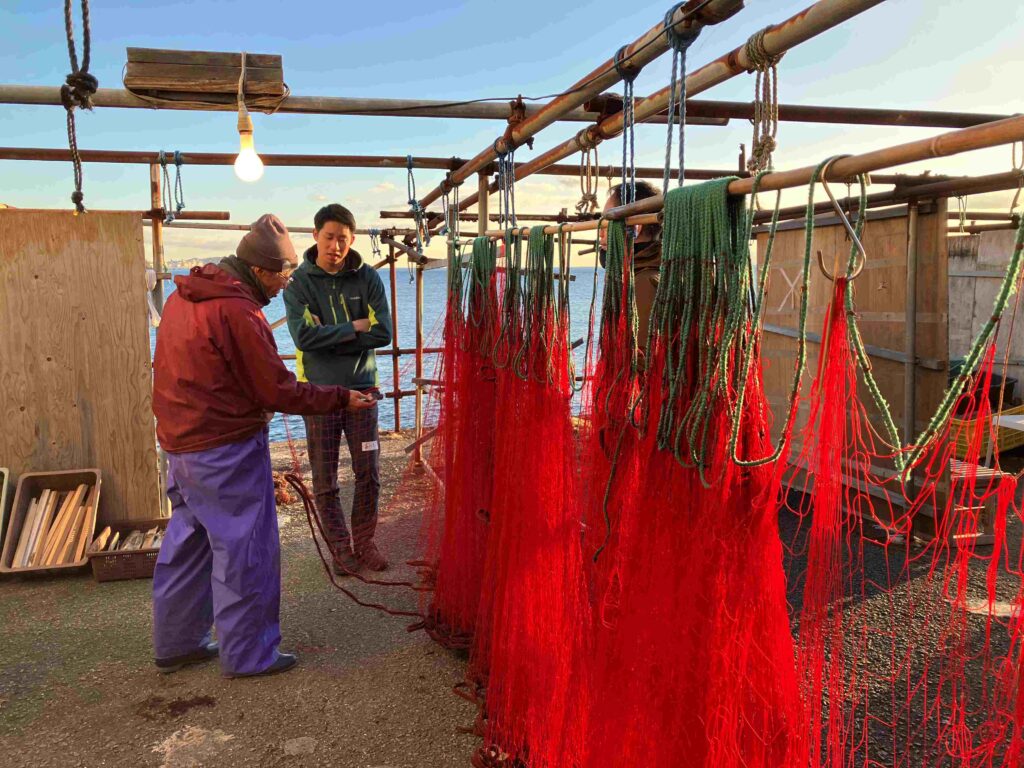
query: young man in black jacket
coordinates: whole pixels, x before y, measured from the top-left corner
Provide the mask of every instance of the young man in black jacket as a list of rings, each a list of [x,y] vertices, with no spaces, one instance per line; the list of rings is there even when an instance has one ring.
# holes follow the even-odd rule
[[[314,245],[307,250],[284,295],[288,327],[296,347],[298,379],[316,384],[331,384],[362,392],[379,393],[375,349],[389,345],[392,338],[391,318],[383,284],[377,273],[352,247],[356,236],[356,223],[352,212],[337,203],[322,207],[314,217]],[[307,445],[312,474],[314,495],[336,555],[335,574],[353,573],[361,566],[380,572],[388,566],[373,540],[377,520],[380,485],[379,462],[378,407],[374,407],[356,412],[339,411],[327,415],[305,417]],[[339,500],[338,471],[341,436],[346,437],[355,478],[350,535]]]

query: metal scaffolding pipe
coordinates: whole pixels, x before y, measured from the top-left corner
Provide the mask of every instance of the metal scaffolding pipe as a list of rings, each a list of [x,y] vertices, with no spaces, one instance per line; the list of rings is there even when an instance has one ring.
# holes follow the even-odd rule
[[[308,97],[291,95],[283,101],[277,112],[296,114],[325,114],[329,115],[476,119],[507,121],[513,111],[508,101],[461,103],[445,100],[326,97]],[[939,111],[833,107],[821,105],[799,105],[779,104],[779,120],[786,122],[800,122],[956,128],[1002,119],[1007,115]],[[749,102],[692,99],[687,101],[687,123],[697,125],[726,125],[730,119],[752,119],[753,107]],[[190,100],[175,101],[169,98],[154,104],[123,89],[100,88],[93,98],[94,106],[106,108],[196,110]],[[0,84],[0,104],[61,106],[60,87]],[[237,97],[217,94],[203,94],[203,100],[210,102],[209,111],[237,111]],[[582,108],[576,108],[558,117],[560,122],[593,122],[600,113]],[[526,104],[525,114],[528,119],[547,109],[547,104]],[[667,123],[667,109],[644,122]],[[258,111],[259,107],[253,104],[249,111]]]
[[[593,217],[566,213],[556,214],[539,214],[517,213],[517,219],[528,221],[549,221],[553,222],[586,220]],[[384,220],[397,219],[411,219],[416,217],[412,211],[379,211],[379,218]],[[459,221],[478,221],[478,214],[474,212],[463,212],[459,214]],[[431,219],[438,218],[443,224],[443,216],[441,212],[429,213]],[[489,221],[499,221],[499,214],[489,214]]]
[[[812,105],[778,104],[778,119],[783,122],[794,122],[911,127],[963,128],[1007,118],[1010,114],[1001,114],[870,108],[859,108]],[[750,120],[754,118],[753,103],[710,100],[687,99],[687,116],[712,117]]]
[[[315,97],[290,95],[273,111],[282,113],[357,116],[444,118],[495,120],[506,121],[514,114],[508,100],[469,103],[447,100],[331,97]],[[201,97],[204,107],[196,108],[193,97],[177,100],[168,96],[155,102],[139,97],[125,89],[99,88],[92,100],[94,106],[106,108],[200,111],[238,111],[237,96],[204,92]],[[0,104],[40,106],[62,106],[59,87],[0,84]],[[600,114],[596,112],[577,107],[558,117],[559,121],[592,123]],[[694,117],[687,120],[688,124],[721,126],[728,124],[728,118],[708,117]],[[546,104],[527,104],[524,111],[528,118],[545,110]],[[258,103],[250,103],[249,111],[258,111],[262,109]],[[659,122],[665,122],[668,116],[662,116]]]
[[[763,44],[768,56],[781,54],[864,11],[880,4],[884,0],[821,0],[781,23],[768,27],[763,38]],[[751,64],[746,53],[745,46],[741,46],[686,76],[686,88],[689,96],[695,95],[749,70]],[[515,170],[515,177],[517,181],[576,153],[581,148],[575,135]],[[641,123],[667,109],[671,88],[667,86],[647,97],[637,101],[635,107],[635,120]],[[588,139],[595,144],[621,134],[623,129],[623,116],[620,112],[601,121],[588,130]],[[464,198],[462,207],[467,207],[475,203],[475,196]]]
[[[828,173],[828,181],[840,180],[887,167],[1002,145],[1024,140],[1024,115],[945,133],[938,136],[839,159],[832,163]],[[605,219],[625,219],[634,224],[656,223],[656,212],[663,208],[663,199],[660,194],[631,204],[611,209],[605,213]],[[965,178],[905,187],[892,193],[894,198],[917,199],[948,196],[950,187],[955,191],[970,186],[976,179]],[[762,177],[759,190],[766,191],[802,186],[809,182],[815,170],[815,165],[793,170],[769,173]],[[729,194],[740,195],[752,193],[753,179],[748,178],[735,180],[727,186]],[[1011,178],[1015,186],[1021,172],[979,177],[991,185],[995,179],[1004,184]],[[564,231],[583,231],[601,226],[601,221],[561,225]],[[490,236],[501,237],[504,231],[487,231]],[[555,234],[559,227],[547,227],[544,231]],[[529,228],[522,228],[521,233],[528,233]]]
[[[168,224],[163,225],[164,229],[186,229],[232,231],[248,231],[252,226],[248,224],[232,223],[204,223],[182,222],[176,220]],[[312,234],[314,228],[308,227],[287,227],[290,234]],[[415,235],[415,229],[388,229],[381,232],[399,235]],[[355,234],[369,235],[369,229],[357,229]],[[148,226],[149,220],[142,222]]]
[[[510,130],[462,166],[451,173],[450,184],[460,184],[505,153],[525,143],[540,131],[554,123],[561,115],[578,107],[622,79],[622,68],[639,69],[657,58],[670,48],[665,21],[661,21],[636,40],[623,48],[619,52],[547,104],[538,112],[510,125]],[[738,12],[744,6],[744,0],[690,0],[675,10],[671,21],[676,31],[720,23]],[[442,186],[437,186],[420,200],[420,207],[425,208],[443,195]],[[667,101],[661,109],[667,109]]]
[[[930,138],[837,159],[828,170],[828,181],[838,180],[884,168],[933,158],[944,157],[968,151],[1013,143],[1024,139],[1024,115],[953,131]],[[809,182],[816,167],[808,166],[803,168],[767,174],[762,179],[758,190],[767,191],[800,186]],[[605,215],[609,218],[617,219],[632,215],[660,210],[663,203],[661,194],[641,201],[609,210]],[[955,180],[907,187],[898,192],[898,196],[917,199],[932,195],[925,190],[965,184],[963,180]],[[753,188],[753,179],[738,179],[728,185],[728,193],[737,195],[750,194]]]
[[[408,158],[403,156],[326,155],[261,153],[260,156],[266,166],[309,167],[342,167],[406,169]],[[83,163],[141,164],[150,165],[158,162],[159,152],[108,150],[79,150]],[[71,155],[68,149],[0,147],[0,160],[71,162]],[[181,152],[184,165],[219,166],[232,166],[238,155],[226,153]],[[413,157],[414,169],[452,170],[466,162],[459,158]],[[688,169],[688,178],[707,180],[735,174],[735,171],[712,169]],[[552,165],[539,172],[544,175],[561,176],[579,176],[579,168],[575,165]],[[638,178],[662,178],[662,168],[644,167],[635,169]],[[599,175],[603,177],[621,175],[621,167],[616,165],[598,166]],[[164,151],[167,158],[173,157],[173,151]],[[487,167],[484,172],[493,173],[495,168]]]

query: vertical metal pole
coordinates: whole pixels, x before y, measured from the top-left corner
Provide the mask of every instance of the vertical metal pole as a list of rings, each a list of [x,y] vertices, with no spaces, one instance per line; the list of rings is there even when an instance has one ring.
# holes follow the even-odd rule
[[[905,365],[904,400],[904,415],[903,422],[904,444],[912,443],[916,433],[916,340],[917,324],[918,228],[919,210],[917,201],[911,201],[908,205],[908,214],[907,223],[908,229],[906,271],[905,342],[906,361]]]
[[[482,236],[487,232],[489,221],[489,175],[485,172],[478,173],[478,199],[477,203],[478,215],[478,235]]]
[[[389,268],[392,322],[392,344],[391,353],[393,373],[394,408],[394,429],[397,434],[401,428],[401,385],[399,368],[400,364],[397,301],[397,269],[395,261],[395,247],[389,244]]]
[[[162,313],[164,304],[163,281],[160,275],[164,272],[163,251],[163,220],[156,216],[152,221],[152,265],[157,277],[152,293],[152,299],[158,311]],[[170,516],[171,512],[170,502],[166,494],[168,465],[166,453],[158,446],[158,463],[160,506],[160,516]],[[150,192],[151,198],[150,209],[162,209],[161,183],[160,168],[157,164],[150,164]]]
[[[416,347],[415,360],[416,378],[421,381],[423,377],[423,265],[416,265]],[[423,385],[418,383],[415,389],[415,439],[419,440],[422,434],[423,418]],[[418,464],[422,462],[422,448],[418,445],[414,450],[413,457],[414,462]]]
[[[163,311],[163,282],[159,275],[164,271],[163,254],[163,221],[155,217],[152,221],[152,266],[157,275],[156,284],[152,292],[152,297],[158,311]],[[161,184],[160,167],[156,164],[150,164],[150,173],[151,209],[162,209]]]

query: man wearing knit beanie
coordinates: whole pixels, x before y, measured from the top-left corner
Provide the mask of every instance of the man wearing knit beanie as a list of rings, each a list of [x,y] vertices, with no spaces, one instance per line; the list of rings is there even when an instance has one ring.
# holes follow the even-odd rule
[[[285,226],[269,213],[253,224],[233,255],[175,278],[177,290],[167,299],[157,337],[154,365],[153,405],[160,444],[169,456],[168,493],[173,512],[154,572],[154,643],[157,668],[164,673],[217,657],[227,678],[279,673],[295,666],[296,656],[279,652],[280,554],[275,500],[268,441],[268,415],[277,412],[308,415],[363,410],[376,405],[375,399],[339,386],[317,386],[299,381],[283,364],[262,308],[285,287],[298,261]],[[212,641],[211,625],[216,627],[219,644]]]

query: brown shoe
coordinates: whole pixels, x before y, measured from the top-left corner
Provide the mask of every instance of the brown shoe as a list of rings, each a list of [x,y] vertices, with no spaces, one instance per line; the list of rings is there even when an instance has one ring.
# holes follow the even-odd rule
[[[359,561],[367,568],[373,571],[382,571],[388,569],[388,562],[382,555],[377,548],[375,544],[371,541],[363,545],[357,550],[356,555]]]
[[[333,574],[337,576],[347,576],[356,574],[361,568],[360,562],[354,555],[348,543],[336,547],[337,554],[335,555],[331,565]]]

